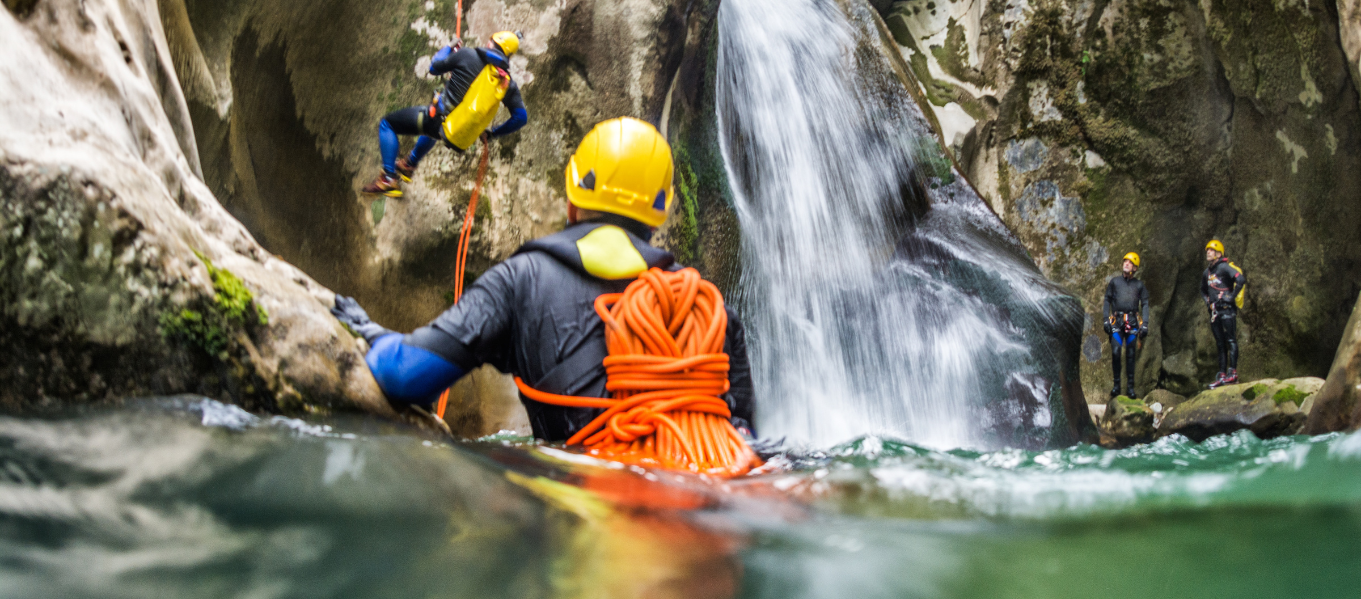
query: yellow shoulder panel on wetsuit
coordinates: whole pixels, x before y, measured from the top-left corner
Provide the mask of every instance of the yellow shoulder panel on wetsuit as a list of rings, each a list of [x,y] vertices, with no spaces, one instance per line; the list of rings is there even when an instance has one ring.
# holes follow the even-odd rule
[[[576,243],[583,266],[588,273],[599,278],[609,280],[621,280],[635,278],[648,269],[646,261],[634,245],[625,231],[613,225],[605,225],[597,228],[581,238]]]
[[[509,86],[508,75],[503,86],[496,67],[487,64],[469,87],[462,100],[446,117],[442,125],[443,133],[447,141],[461,150],[465,150],[472,146],[478,138],[492,123]]]

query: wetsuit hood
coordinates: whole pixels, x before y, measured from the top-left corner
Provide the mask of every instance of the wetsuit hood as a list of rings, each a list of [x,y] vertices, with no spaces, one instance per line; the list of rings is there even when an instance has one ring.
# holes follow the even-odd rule
[[[536,251],[545,253],[574,270],[603,280],[621,280],[633,278],[650,268],[670,269],[675,263],[674,256],[668,252],[649,245],[635,230],[641,228],[644,234],[648,229],[640,223],[623,218],[612,218],[608,215],[603,218],[577,223],[558,233],[530,241],[519,248],[514,254]]]

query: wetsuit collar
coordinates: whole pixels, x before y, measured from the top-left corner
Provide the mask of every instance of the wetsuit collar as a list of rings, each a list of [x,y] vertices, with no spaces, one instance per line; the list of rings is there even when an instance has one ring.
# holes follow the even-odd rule
[[[646,226],[630,219],[609,215],[572,225],[564,231],[528,242],[519,248],[515,254],[537,251],[546,253],[572,269],[595,277],[609,280],[630,279],[648,268],[670,268],[676,261],[671,253],[650,245],[633,232],[641,227],[643,232],[647,232]],[[601,229],[610,229],[596,233]]]
[[[496,50],[488,48],[475,48],[484,63],[509,71],[510,66],[506,57]]]

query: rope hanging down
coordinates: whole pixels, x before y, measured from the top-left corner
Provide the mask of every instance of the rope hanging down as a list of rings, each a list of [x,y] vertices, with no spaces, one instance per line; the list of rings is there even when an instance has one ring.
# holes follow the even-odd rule
[[[465,216],[457,250],[454,294],[454,304],[458,302],[462,294],[465,275],[466,261],[472,225],[474,221],[479,198],[488,166],[489,156],[489,143],[484,141],[475,184],[469,202]],[[435,413],[438,418],[443,419],[447,408],[450,393],[450,389],[446,388],[441,394],[436,406]]]
[[[552,405],[606,409],[603,413],[567,441],[567,445],[585,445],[596,457],[633,464],[664,467],[721,476],[737,476],[762,463],[731,424],[729,406],[720,396],[728,391],[729,356],[723,352],[727,321],[721,293],[692,267],[669,273],[653,267],[626,288],[625,293],[600,295],[594,307],[606,324],[607,358],[603,358],[613,399],[556,395],[535,390],[516,377],[515,381],[521,392],[531,399]]]

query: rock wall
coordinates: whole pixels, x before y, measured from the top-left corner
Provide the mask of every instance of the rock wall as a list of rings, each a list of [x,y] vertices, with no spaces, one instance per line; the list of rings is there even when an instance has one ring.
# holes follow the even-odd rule
[[[1153,326],[1138,363],[1138,389],[1159,386],[1190,395],[1217,370],[1215,346],[1198,292],[1205,241],[1218,237],[1250,279],[1240,332],[1242,377],[1324,376],[1361,283],[1361,244],[1355,224],[1361,216],[1361,113],[1356,85],[1356,2],[1345,0],[1171,2],[1164,0],[913,0],[892,3],[885,18],[935,112],[947,141],[965,172],[1024,243],[1046,274],[1083,298],[1089,318],[1083,345],[1083,383],[1089,398],[1104,398],[1110,385],[1109,342],[1099,330],[1104,281],[1118,272],[1121,255],[1134,250],[1143,257],[1142,277],[1151,291]]]
[[[12,409],[59,402],[86,403],[139,395],[194,392],[265,410],[290,412],[356,408],[392,413],[364,365],[361,348],[327,311],[333,295],[297,269],[268,253],[215,199],[203,180],[190,115],[178,84],[171,52],[153,1],[54,0],[7,2],[0,18],[0,216],[0,404]]]
[[[1361,298],[1358,299],[1324,385],[1317,395],[1314,407],[1305,426],[1305,433],[1316,434],[1361,428]]]

